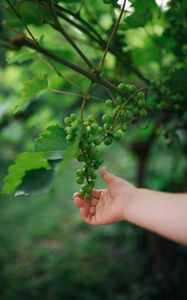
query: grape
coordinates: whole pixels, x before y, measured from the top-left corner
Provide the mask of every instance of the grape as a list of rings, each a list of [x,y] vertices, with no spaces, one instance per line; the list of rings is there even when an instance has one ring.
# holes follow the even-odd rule
[[[95,119],[93,115],[89,115],[87,119],[89,123],[90,121],[91,123],[95,121]]]
[[[108,99],[110,100],[106,100],[105,102],[106,106],[111,107],[113,107],[113,103],[112,100]]]
[[[148,112],[147,114],[147,110],[143,109],[139,111],[139,114],[142,118],[143,117],[147,116]]]
[[[114,135],[114,139],[119,140],[122,138],[122,133],[119,131],[117,131]]]
[[[78,185],[79,184],[82,184],[84,182],[84,178],[80,177],[78,177],[76,181]]]
[[[85,172],[84,171],[83,169],[78,169],[76,173],[78,175],[76,176],[83,177]]]
[[[66,117],[64,120],[64,124],[67,126],[71,124],[71,121],[69,117]]]
[[[104,141],[105,146],[106,145],[110,145],[112,142],[112,138],[111,137],[107,137]]]
[[[103,123],[108,123],[111,119],[110,115],[108,114],[104,114],[102,118]]]
[[[70,119],[72,122],[76,120],[76,113],[75,115],[74,113],[70,115]]]
[[[145,97],[144,92],[140,91],[139,93],[138,91],[137,98],[140,99],[144,99]]]

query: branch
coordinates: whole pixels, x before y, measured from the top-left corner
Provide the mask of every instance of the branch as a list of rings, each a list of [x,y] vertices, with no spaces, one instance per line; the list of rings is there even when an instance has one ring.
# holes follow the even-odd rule
[[[84,54],[79,47],[78,47],[70,36],[63,28],[58,20],[54,6],[53,1],[54,0],[50,0],[49,5],[52,11],[52,15],[54,20],[55,25],[51,24],[54,28],[60,32],[72,46],[79,55],[88,66],[90,69],[94,69],[94,67],[87,57]]]
[[[64,65],[78,73],[81,74],[92,81],[109,89],[115,93],[120,94],[120,91],[111,83],[107,81],[98,74],[96,73],[90,72],[68,61],[62,57],[57,55],[49,50],[46,49],[42,47],[37,43],[37,44],[23,35],[20,35],[15,37],[11,40],[13,45],[18,48],[23,47],[21,46],[26,46],[37,51],[41,53],[45,56]]]
[[[94,83],[92,82],[94,81],[92,81],[89,86],[87,91],[83,99],[80,111],[80,118],[82,122],[83,120],[83,112],[86,102],[89,97],[89,93],[90,93]]]
[[[115,34],[116,33],[120,22],[125,8],[126,0],[124,0],[122,8],[116,23],[110,36],[107,43],[103,56],[101,59],[99,66],[99,73],[101,73],[104,66],[104,62],[108,51]]]
[[[30,36],[31,38],[31,40],[32,38],[35,42],[36,40],[32,33],[24,21],[19,13],[12,4],[9,0],[6,0],[6,1],[10,7],[11,9],[20,21],[21,22],[23,26],[26,30]]]

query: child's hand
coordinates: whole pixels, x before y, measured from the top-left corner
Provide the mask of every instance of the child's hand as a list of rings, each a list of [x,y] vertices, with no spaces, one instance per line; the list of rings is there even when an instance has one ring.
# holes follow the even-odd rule
[[[95,188],[93,191],[93,199],[89,200],[85,198],[80,197],[78,193],[74,193],[74,202],[76,206],[80,208],[80,213],[83,219],[88,223],[93,225],[110,224],[118,222],[125,219],[125,214],[126,208],[132,196],[137,189],[132,185],[126,181],[119,177],[115,176],[108,172],[106,168],[102,168],[101,173],[102,178],[108,185],[107,189],[96,190]]]

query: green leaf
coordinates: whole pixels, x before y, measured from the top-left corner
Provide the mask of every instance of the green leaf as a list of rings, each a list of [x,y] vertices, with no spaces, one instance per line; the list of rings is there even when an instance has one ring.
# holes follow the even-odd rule
[[[17,51],[18,52],[8,51],[6,55],[6,60],[8,64],[18,63],[22,63],[29,60],[33,60],[34,57],[35,59],[34,52],[34,51],[25,47],[22,47],[22,48]]]
[[[27,171],[39,169],[43,168],[45,169],[49,169],[51,168],[48,162],[45,157],[45,153],[31,153],[25,152],[19,155],[18,155],[15,161],[15,164],[11,165],[8,170],[8,174],[4,179],[4,186],[2,192],[5,193],[10,193],[14,191],[21,183],[22,179],[25,175]]]
[[[144,27],[150,20],[152,20],[153,13],[157,8],[157,6],[154,0],[145,1],[143,0],[134,0],[132,1],[131,1],[135,10],[135,12],[131,15],[125,19],[125,24],[124,28],[127,29],[140,27]]]
[[[66,133],[64,128],[59,126],[60,125],[53,125],[49,127],[48,127],[46,131],[39,136],[35,141],[35,151],[40,152],[44,152],[48,160],[59,160],[63,158],[63,154],[66,149],[67,146],[66,141]]]
[[[54,175],[54,168],[48,169],[47,170],[43,168],[41,169],[28,171],[25,175],[22,180],[22,182],[16,189],[15,196],[20,196],[35,195],[35,196],[48,191],[52,182]]]
[[[42,91],[48,88],[48,82],[46,73],[41,73],[43,74],[38,74],[32,78],[32,79],[25,82],[24,85],[24,86],[21,92],[21,96],[18,104],[16,107],[16,111],[14,112],[22,111],[31,99]]]

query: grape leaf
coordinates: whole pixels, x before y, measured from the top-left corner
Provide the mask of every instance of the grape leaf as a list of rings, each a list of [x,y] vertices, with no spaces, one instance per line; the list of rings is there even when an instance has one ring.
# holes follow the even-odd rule
[[[25,82],[24,85],[23,89],[21,91],[21,96],[19,101],[15,109],[16,109],[15,112],[22,111],[31,99],[39,93],[44,90],[47,89],[48,85],[48,82],[46,73],[42,73],[34,76],[32,79]]]
[[[10,193],[14,191],[21,183],[22,179],[25,175],[27,171],[39,169],[43,168],[45,169],[49,169],[51,168],[48,162],[45,157],[45,153],[36,152],[38,153],[31,153],[25,152],[19,155],[18,155],[15,161],[15,164],[11,165],[8,170],[8,174],[4,179],[4,184],[2,192],[5,193]]]
[[[28,171],[26,173],[22,180],[22,182],[16,189],[15,196],[22,196],[35,195],[35,196],[48,191],[49,188],[54,176],[54,168],[48,169],[47,170],[43,168],[41,169],[40,169]]]
[[[143,27],[152,19],[153,13],[157,8],[157,6],[154,0],[145,1],[143,0],[135,0],[131,1],[135,10],[134,13],[133,13],[125,19],[125,25],[122,27],[126,29],[133,28]]]
[[[35,151],[40,152],[44,152],[48,160],[60,160],[63,158],[63,154],[66,149],[67,145],[66,144],[66,133],[64,128],[59,126],[60,125],[53,125],[49,127],[48,127],[45,132],[40,135],[35,141]]]

